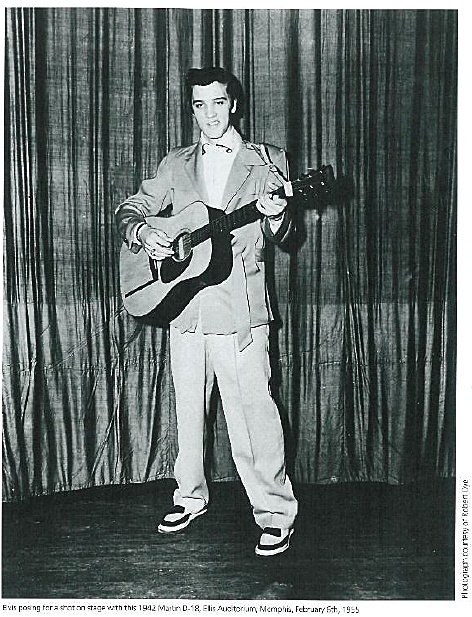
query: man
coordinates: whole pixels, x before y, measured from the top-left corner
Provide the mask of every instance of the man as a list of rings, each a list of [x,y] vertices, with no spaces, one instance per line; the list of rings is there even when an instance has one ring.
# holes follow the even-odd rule
[[[243,141],[231,122],[237,117],[241,96],[239,82],[232,74],[218,67],[190,70],[187,76],[188,93],[193,115],[201,131],[199,142],[187,147],[175,148],[163,159],[154,178],[143,181],[138,192],[116,208],[116,218],[119,232],[131,251],[145,250],[149,257],[160,262],[173,254],[171,239],[163,231],[146,223],[147,217],[157,215],[172,203],[172,214],[180,213],[197,200],[228,213],[256,199],[261,218],[232,232],[233,265],[229,276],[222,282],[199,291],[170,325],[171,365],[175,392],[179,450],[174,471],[177,487],[174,494],[174,507],[163,518],[158,527],[159,533],[175,533],[185,528],[196,518],[206,513],[209,497],[204,471],[204,422],[215,377],[218,383],[235,464],[253,509],[254,519],[263,531],[255,550],[257,555],[275,555],[288,549],[298,506],[285,467],[283,434],[279,414],[270,392],[270,370],[268,352],[268,326],[271,316],[264,271],[264,238],[280,243],[288,235],[290,224],[286,200],[271,193],[285,181],[287,167],[285,153],[279,149]]]

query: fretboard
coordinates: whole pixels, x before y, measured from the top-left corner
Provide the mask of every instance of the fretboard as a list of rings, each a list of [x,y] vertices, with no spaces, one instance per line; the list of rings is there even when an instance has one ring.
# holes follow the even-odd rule
[[[222,215],[203,226],[190,233],[190,242],[192,247],[196,246],[216,235],[224,233],[228,233],[235,229],[255,221],[263,216],[256,207],[257,199],[229,214],[222,213]],[[334,179],[332,167],[328,165],[322,167],[317,170],[311,170],[300,178],[294,181],[288,182],[271,192],[271,194],[283,197],[289,197],[293,196],[295,192],[305,193],[309,191],[315,197],[329,192],[329,186]]]
[[[235,229],[242,227],[263,217],[256,206],[257,200],[254,201],[228,214],[224,214],[205,225],[191,232],[190,236],[191,246],[194,247],[214,236],[224,233],[228,233]]]

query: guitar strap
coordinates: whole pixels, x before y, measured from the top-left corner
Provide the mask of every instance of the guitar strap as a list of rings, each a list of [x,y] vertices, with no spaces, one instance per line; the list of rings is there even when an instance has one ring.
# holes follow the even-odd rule
[[[287,181],[283,173],[274,163],[270,157],[269,150],[265,143],[259,143],[259,150],[260,148],[259,154],[264,162],[267,164],[272,172],[279,177],[280,180],[285,184]]]
[[[266,145],[263,143],[260,144],[260,145],[263,161],[270,165],[271,163],[271,159],[270,159]]]
[[[270,157],[269,152],[267,147],[265,143],[260,143],[259,145],[260,151],[260,155],[263,161],[270,167],[272,171],[277,171],[278,174],[282,177],[283,177],[283,175],[276,165],[273,162]]]
[[[269,155],[268,147],[263,143],[259,144],[260,150],[260,155],[262,159],[269,167],[272,172],[279,177],[279,178],[283,183],[285,191],[286,196],[293,196],[293,193],[291,184],[278,167],[274,164]]]

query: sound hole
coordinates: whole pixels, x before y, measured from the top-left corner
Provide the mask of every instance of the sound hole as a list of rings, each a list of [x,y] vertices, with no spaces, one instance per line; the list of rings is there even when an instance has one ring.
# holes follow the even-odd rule
[[[186,231],[183,231],[175,238],[172,244],[172,247],[174,251],[173,259],[178,262],[182,262],[188,258],[192,251],[190,232]]]

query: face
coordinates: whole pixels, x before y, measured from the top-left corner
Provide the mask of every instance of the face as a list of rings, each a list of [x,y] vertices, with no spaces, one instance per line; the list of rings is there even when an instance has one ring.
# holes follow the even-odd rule
[[[227,93],[225,85],[215,81],[208,85],[203,86],[195,85],[192,90],[192,105],[193,113],[200,129],[209,140],[215,140],[221,138],[227,130],[230,124],[230,114],[236,110],[236,100],[232,104],[230,98]]]

